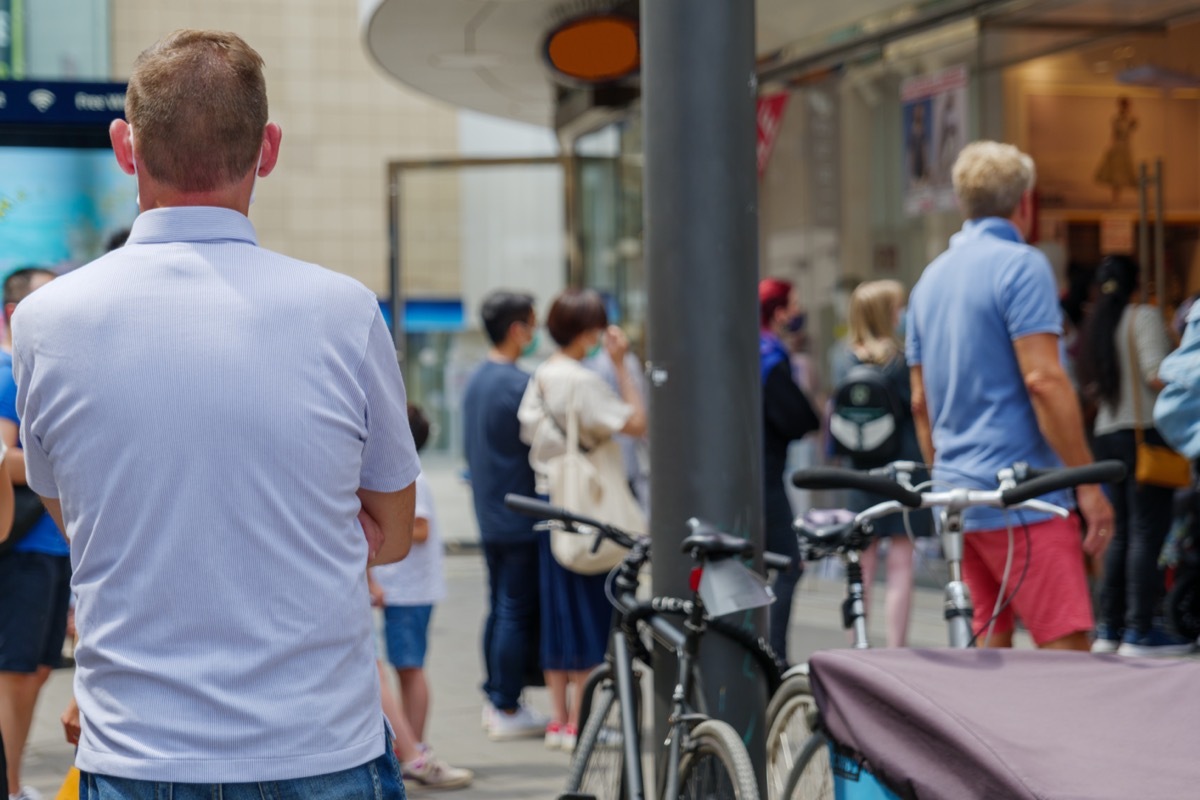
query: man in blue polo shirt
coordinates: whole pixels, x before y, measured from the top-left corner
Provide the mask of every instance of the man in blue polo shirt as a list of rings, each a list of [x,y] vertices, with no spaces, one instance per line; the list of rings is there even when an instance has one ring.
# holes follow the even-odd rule
[[[31,725],[36,701],[52,669],[60,665],[68,614],[71,572],[68,543],[49,514],[43,513],[39,521],[0,560],[0,730],[4,737],[9,797],[22,798],[29,796],[19,782],[22,754]],[[0,353],[0,439],[10,450],[6,459],[14,483],[25,484],[24,458],[18,442],[19,419],[16,409],[16,384],[12,374],[11,333],[6,324],[4,349]],[[3,283],[4,320],[10,324],[14,310],[21,301],[55,277],[53,271],[29,267],[12,272]]]
[[[382,714],[366,568],[402,558],[411,544],[417,463],[396,353],[373,292],[352,278],[263,249],[247,216],[256,178],[269,176],[277,162],[283,132],[269,120],[262,58],[234,33],[182,29],[140,54],[129,79],[125,117],[109,128],[116,161],[138,183],[140,211],[126,245],[52,282],[24,301],[13,318],[13,355],[28,481],[70,537],[77,627],[75,692],[82,721],[77,757],[83,798],[317,797],[401,800],[405,794]]]
[[[1045,256],[1024,242],[1033,220],[1034,164],[1014,146],[977,141],[962,150],[951,175],[966,222],[946,252],[929,265],[910,295],[907,328],[907,356],[911,371],[913,411],[926,460],[933,461],[935,480],[973,488],[996,488],[996,472],[1022,460],[1036,467],[1078,466],[1092,462],[1075,393],[1060,360],[1061,315],[1053,273]],[[1030,535],[1010,539],[1003,511],[973,508],[965,516],[964,578],[973,596],[976,633],[991,629],[986,644],[1011,647],[1016,612],[1039,647],[1088,650],[1093,619],[1082,553],[1102,554],[1114,525],[1112,509],[1098,485],[1078,488],[1078,508],[1088,526],[1085,540],[1074,517],[1064,520],[1022,511]],[[1009,601],[993,620],[1006,570]],[[1061,493],[1045,498],[1063,507],[1071,504],[1070,494]]]

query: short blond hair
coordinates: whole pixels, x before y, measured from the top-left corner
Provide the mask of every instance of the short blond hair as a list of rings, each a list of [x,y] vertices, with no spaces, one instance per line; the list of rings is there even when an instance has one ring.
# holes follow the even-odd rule
[[[126,94],[126,117],[133,130],[135,157],[139,166],[156,179],[180,191],[213,191],[241,180],[256,164],[269,114],[262,57],[236,34],[221,31],[182,29],[170,34],[137,56]]]
[[[1033,159],[1012,145],[989,141],[978,141],[967,145],[958,156],[952,171],[953,186],[963,212],[968,219],[995,217],[1009,218],[1015,213],[1024,193],[1033,189],[1036,181],[1036,171]]]
[[[903,346],[896,332],[896,313],[905,304],[906,292],[902,284],[894,280],[879,280],[860,284],[851,294],[848,317],[849,339],[852,352],[862,362],[881,365],[889,363],[898,355]]]

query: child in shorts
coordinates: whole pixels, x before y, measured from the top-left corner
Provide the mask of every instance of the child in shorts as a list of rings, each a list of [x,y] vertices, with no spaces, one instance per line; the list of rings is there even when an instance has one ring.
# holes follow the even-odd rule
[[[430,489],[426,477],[422,473],[416,480],[415,519],[411,552],[402,561],[372,568],[369,574],[373,596],[382,598],[387,659],[396,671],[400,689],[399,703],[402,715],[416,741],[420,756],[402,763],[404,778],[444,788],[469,784],[471,771],[452,768],[434,758],[424,739],[430,703],[430,692],[424,670],[428,641],[428,632],[434,606],[445,597],[446,587],[443,569],[443,551]],[[418,406],[408,404],[410,426],[418,453],[429,437],[430,425]],[[431,764],[442,774],[436,776],[423,774]]]

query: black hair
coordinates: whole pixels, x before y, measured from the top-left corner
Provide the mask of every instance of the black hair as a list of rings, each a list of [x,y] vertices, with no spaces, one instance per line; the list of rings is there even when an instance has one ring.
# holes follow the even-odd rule
[[[1077,363],[1080,381],[1083,391],[1093,398],[1114,406],[1119,403],[1121,390],[1121,364],[1128,359],[1127,345],[1116,341],[1118,327],[1123,314],[1139,284],[1139,268],[1134,260],[1125,256],[1109,256],[1103,259],[1096,271],[1094,281],[1100,291],[1084,323],[1080,354]]]
[[[57,274],[49,269],[41,267],[23,267],[12,272],[5,279],[3,285],[3,302],[6,306],[10,304],[17,305],[32,293],[33,289],[32,285],[35,278],[41,276],[53,279]]]
[[[490,293],[484,298],[480,312],[483,325],[489,339],[495,345],[499,345],[505,340],[512,325],[516,323],[528,322],[534,311],[534,298],[531,294],[498,290]]]
[[[123,247],[126,243],[131,232],[128,228],[116,231],[109,239],[106,245],[106,253]]]
[[[407,403],[408,418],[416,449],[418,452],[426,445],[430,432],[430,423],[418,405]]]

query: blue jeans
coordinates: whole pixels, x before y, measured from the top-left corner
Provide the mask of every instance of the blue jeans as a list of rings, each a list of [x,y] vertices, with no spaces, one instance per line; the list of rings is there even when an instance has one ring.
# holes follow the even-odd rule
[[[80,772],[80,800],[211,800],[216,797],[225,800],[405,800],[406,796],[398,764],[390,742],[385,735],[385,752],[378,758],[361,766],[334,773],[297,779],[256,783],[208,784],[158,782],[118,778]]]
[[[483,633],[483,644],[486,678],[483,690],[494,707],[503,710],[516,709],[529,672],[536,672],[539,643],[540,587],[538,543],[534,540],[520,543],[484,542],[483,547],[489,579],[490,606]]]
[[[794,593],[803,573],[804,564],[800,557],[798,539],[794,530],[791,507],[780,480],[778,486],[768,486],[765,495],[765,544],[768,551],[787,556],[792,559],[792,565],[787,569],[778,571],[772,586],[776,599],[769,609],[769,643],[779,657],[788,661],[788,635]]]
[[[1120,430],[1113,433],[1097,436],[1093,448],[1097,458],[1121,460],[1128,467],[1129,475],[1125,480],[1110,486],[1115,520],[1113,536],[1105,556],[1105,569],[1101,591],[1100,620],[1113,632],[1132,631],[1140,635],[1150,630],[1164,592],[1164,577],[1158,563],[1158,558],[1172,522],[1174,489],[1138,484],[1134,478],[1136,463],[1136,439],[1132,430]],[[1162,444],[1162,439],[1154,429],[1146,429],[1145,440],[1153,444]]]

